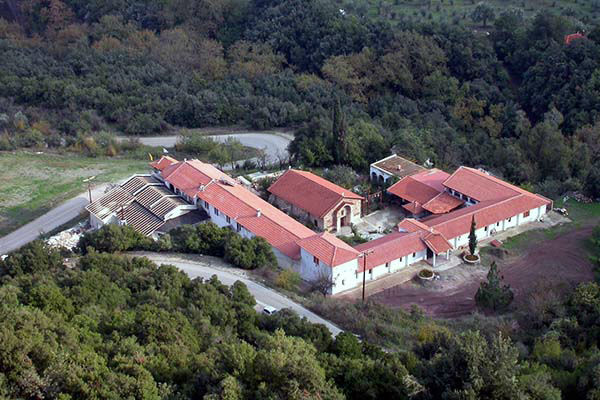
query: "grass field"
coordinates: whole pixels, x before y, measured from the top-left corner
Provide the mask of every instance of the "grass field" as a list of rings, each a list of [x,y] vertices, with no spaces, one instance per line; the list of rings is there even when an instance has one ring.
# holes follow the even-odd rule
[[[516,253],[518,253],[529,247],[532,243],[536,243],[542,240],[551,240],[563,234],[579,230],[588,226],[600,224],[600,203],[592,203],[590,204],[580,203],[572,199],[565,202],[561,199],[554,201],[554,207],[567,209],[569,213],[569,218],[574,222],[567,224],[557,225],[547,229],[527,231],[517,235],[510,237],[503,241],[503,247]]]
[[[71,198],[86,190],[85,178],[96,176],[95,184],[113,182],[133,174],[147,171],[147,161],[116,158],[92,158],[71,154],[37,154],[25,151],[0,153],[0,237],[41,215],[64,200]]]

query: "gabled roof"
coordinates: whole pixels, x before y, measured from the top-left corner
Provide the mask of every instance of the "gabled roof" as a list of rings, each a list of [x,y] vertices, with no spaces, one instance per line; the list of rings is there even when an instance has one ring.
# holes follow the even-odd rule
[[[150,163],[151,167],[157,170],[162,171],[167,167],[173,164],[178,162],[177,160],[169,156],[162,156],[161,158]]]
[[[314,216],[323,217],[342,200],[349,199],[363,200],[363,197],[352,192],[322,178],[310,172],[291,169],[283,174],[278,180],[269,187],[268,191],[276,196]]]
[[[521,193],[526,193],[531,195],[531,193],[517,187],[499,179],[485,172],[472,168],[461,166],[447,179],[444,182],[444,186],[457,191],[469,197],[478,201],[493,200],[499,200],[514,196]]]
[[[437,231],[433,231],[426,234],[423,238],[423,240],[429,249],[430,248],[434,253],[438,254],[443,253],[447,251],[452,250],[452,246],[449,242],[444,235]]]
[[[222,179],[231,180],[231,178],[213,166],[202,162],[198,160],[187,160],[182,162],[177,162],[166,167],[161,173],[162,178],[190,197],[193,197],[199,189],[201,185],[206,185],[212,181]]]
[[[465,203],[458,198],[457,198],[444,191],[440,193],[426,203],[422,205],[423,208],[433,214],[443,214],[449,212]]]
[[[471,206],[460,209],[448,214],[443,215],[423,221],[428,227],[432,227],[443,234],[446,238],[453,238],[460,236],[469,232],[473,216],[475,216],[476,225],[477,229],[487,226],[550,203],[550,201],[534,195],[529,194],[518,194],[517,196],[498,201],[494,200],[486,200]]]
[[[410,176],[409,176],[402,179],[387,189],[388,192],[410,202],[417,202],[421,204],[425,204],[441,192],[419,181]]]
[[[331,267],[335,267],[348,262],[358,257],[360,253],[350,246],[330,233],[325,232],[303,239],[298,242],[299,246],[304,249],[312,255],[316,257],[321,261]]]
[[[438,169],[432,169],[423,171],[413,175],[405,177],[389,188],[388,192],[397,196],[411,203],[419,203],[420,208],[418,208],[419,212],[413,212],[413,214],[419,214],[423,208],[431,212],[425,205],[432,201],[438,196],[445,191],[443,183],[450,175],[445,172]],[[437,211],[439,207],[430,207]],[[408,210],[416,209],[415,206]],[[459,205],[461,204],[459,199]]]
[[[403,208],[411,214],[416,216],[417,215],[421,214],[424,210],[424,208],[416,201],[405,204],[401,206]]]
[[[355,246],[355,249],[361,253],[369,250],[373,251],[367,255],[366,268],[368,270],[416,252],[426,250],[426,244],[422,241],[420,232],[394,232],[380,238]],[[364,260],[359,261],[359,272],[362,272],[364,267]]]
[[[313,236],[314,232],[289,216],[238,184],[226,184],[219,181],[213,181],[202,190],[195,192],[199,199],[206,201],[221,212],[233,219],[247,230],[258,236],[262,237],[274,247],[290,258],[299,259],[300,255],[300,249],[297,243],[300,239]]]

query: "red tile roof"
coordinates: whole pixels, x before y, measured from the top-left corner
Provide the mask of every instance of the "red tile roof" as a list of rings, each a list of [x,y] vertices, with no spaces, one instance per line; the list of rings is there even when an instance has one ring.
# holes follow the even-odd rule
[[[355,249],[361,253],[370,250],[373,252],[367,255],[366,267],[367,271],[373,268],[409,255],[413,253],[425,250],[427,248],[424,242],[422,241],[420,232],[414,232],[410,233],[404,232],[394,232],[383,237],[355,246]],[[358,269],[361,273],[364,268],[364,261],[360,259]]]
[[[242,226],[255,235],[262,237],[274,247],[291,258],[300,259],[300,249],[297,243],[300,240],[316,234],[311,230],[240,185],[234,182],[228,183],[217,180],[206,185],[203,190],[197,190],[195,194],[200,199],[207,202],[224,214],[235,220]]]
[[[426,203],[421,207],[433,214],[443,214],[449,212],[465,203],[463,201],[457,198],[444,191],[440,193],[435,197],[430,200]]]
[[[493,200],[487,200],[459,210],[424,221],[427,226],[432,227],[443,234],[447,238],[451,239],[469,232],[472,217],[475,216],[476,224],[478,229],[485,226],[491,225],[519,214],[542,206],[546,204],[551,204],[549,200],[530,194],[519,194],[516,196],[499,201]]]
[[[388,192],[410,202],[416,201],[423,205],[439,194],[439,191],[432,187],[415,179],[411,175],[402,179],[387,189]]]
[[[283,174],[278,180],[269,187],[268,191],[278,197],[317,217],[323,217],[334,207],[341,201],[345,199],[352,199],[363,200],[363,197],[352,192],[307,171],[302,171],[291,169]]]
[[[329,266],[334,267],[341,265],[357,258],[360,253],[356,250],[335,236],[329,233],[322,233],[301,240],[298,242],[299,246]]]
[[[584,39],[585,37],[584,35],[578,32],[577,33],[566,35],[564,41],[565,39],[565,44],[569,45],[572,41],[579,39]]]
[[[453,248],[444,235],[439,232],[435,231],[434,232],[430,232],[424,235],[423,240],[429,249],[430,248],[434,253],[438,254],[443,253],[452,249]]]
[[[531,195],[531,193],[517,187],[499,179],[485,172],[472,168],[461,166],[444,182],[444,186],[455,190],[478,201],[493,200],[499,200],[514,196],[521,193],[526,193]]]
[[[411,202],[406,204],[402,205],[402,209],[403,208],[411,214],[413,215],[417,215],[421,214],[424,210],[424,208],[417,202]]]
[[[167,167],[173,164],[178,162],[177,160],[169,156],[162,156],[161,158],[150,163],[151,167],[157,170],[162,171]]]
[[[430,229],[431,228],[420,221],[412,218],[405,218],[398,224],[398,228],[402,233],[402,231],[409,232],[417,232],[423,230],[429,231]]]
[[[197,160],[178,162],[170,165],[161,172],[161,176],[167,181],[190,197],[194,197],[201,185],[206,185],[213,180],[225,179],[231,181],[230,177],[210,164],[203,163]]]

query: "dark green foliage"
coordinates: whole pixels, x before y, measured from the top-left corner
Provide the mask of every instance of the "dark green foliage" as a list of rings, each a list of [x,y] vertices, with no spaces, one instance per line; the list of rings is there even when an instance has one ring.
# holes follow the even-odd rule
[[[469,250],[471,255],[475,255],[477,247],[478,242],[477,240],[476,229],[476,225],[475,216],[473,216],[472,219],[469,236]]]
[[[277,261],[271,247],[265,239],[258,237],[254,237],[251,239],[247,239],[235,234],[231,234],[228,238],[225,244],[224,252],[225,260],[243,269],[254,269],[265,266],[272,267],[277,267]]]
[[[111,253],[133,249],[151,249],[153,240],[140,233],[130,226],[126,225],[121,226],[116,224],[107,224],[99,229],[85,234],[81,238],[78,246],[83,253],[87,252],[88,246],[98,251]]]
[[[8,255],[5,260],[0,260],[0,277],[4,275],[16,276],[21,275],[56,271],[63,268],[63,262],[62,257],[59,251],[48,246],[42,240],[36,240],[22,247],[18,252],[14,252]]]
[[[496,263],[492,262],[490,269],[487,275],[487,281],[482,282],[475,296],[475,300],[478,306],[484,309],[500,312],[504,311],[508,308],[514,297],[513,293],[509,286],[502,284],[502,279],[498,274]]]

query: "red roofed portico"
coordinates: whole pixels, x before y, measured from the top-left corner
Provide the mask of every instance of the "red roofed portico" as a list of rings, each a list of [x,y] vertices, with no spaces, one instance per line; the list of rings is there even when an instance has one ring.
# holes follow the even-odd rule
[[[310,172],[291,169],[283,174],[277,181],[270,186],[268,190],[271,194],[270,201],[281,209],[285,210],[290,214],[312,224],[324,231],[338,231],[344,227],[360,221],[363,197],[330,182]]]

